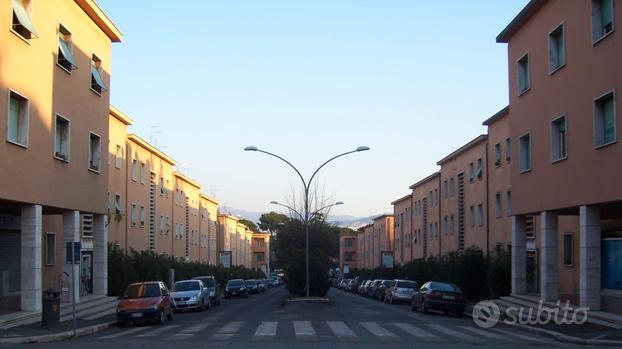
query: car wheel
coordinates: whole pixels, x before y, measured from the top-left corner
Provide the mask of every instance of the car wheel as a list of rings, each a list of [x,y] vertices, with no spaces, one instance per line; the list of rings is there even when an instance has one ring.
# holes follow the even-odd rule
[[[170,322],[171,321],[173,320],[173,310],[172,307],[169,311],[169,315],[168,313],[167,318]]]
[[[414,299],[412,299],[411,302],[411,309],[412,311],[416,311],[417,309],[416,303]]]
[[[157,323],[158,325],[162,325],[165,321],[165,317],[164,310],[161,310],[158,315]]]
[[[421,312],[425,314],[429,312],[428,311],[425,304],[425,301],[422,301],[421,306]]]
[[[206,304],[206,309],[209,310],[211,309],[211,299],[210,301],[208,297],[207,306]]]
[[[390,304],[394,304],[393,298],[392,297],[390,298],[388,303]]]

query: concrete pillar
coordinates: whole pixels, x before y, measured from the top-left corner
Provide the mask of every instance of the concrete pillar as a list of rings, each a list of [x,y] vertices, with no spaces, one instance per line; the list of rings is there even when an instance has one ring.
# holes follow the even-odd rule
[[[68,280],[67,288],[69,289],[68,298],[71,302],[72,298],[72,292],[75,292],[75,296],[76,302],[79,302],[80,296],[80,264],[68,264],[67,261],[67,247],[66,249],[67,242],[80,242],[80,211],[69,211],[63,214],[63,272],[70,276],[63,275],[63,279]],[[71,276],[74,275],[74,289],[71,288]],[[76,258],[81,261],[81,257],[77,256]],[[72,268],[74,268],[74,274],[72,274]]]
[[[543,211],[541,214],[541,244],[540,251],[541,253],[540,270],[541,300],[555,302],[559,298],[558,273],[558,216],[554,213]]]
[[[601,285],[601,226],[600,211],[598,207],[592,206],[580,206],[580,302],[580,306],[584,307],[588,307],[592,310],[600,310],[601,306],[601,297],[600,293]]]
[[[41,311],[42,307],[42,205],[29,205],[21,207],[21,240],[20,263],[20,285],[21,311]]]
[[[94,215],[93,230],[94,237],[93,240],[93,295],[106,295],[108,290],[107,280],[108,276],[107,262],[108,250],[107,252],[108,244],[108,230],[106,225],[107,221],[107,215],[98,215]]]
[[[511,290],[512,294],[522,294],[526,293],[526,244],[525,239],[526,231],[525,216],[512,216],[512,248],[511,255],[512,253],[511,278]]]

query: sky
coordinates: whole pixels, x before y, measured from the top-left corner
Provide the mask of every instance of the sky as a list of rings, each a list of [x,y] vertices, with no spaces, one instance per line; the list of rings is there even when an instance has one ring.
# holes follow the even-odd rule
[[[432,1],[412,0],[260,0],[190,0],[186,1],[142,0],[98,0],[100,6],[124,34],[124,42],[113,44],[110,102],[136,121],[129,131],[146,138],[177,160],[179,170],[203,184],[203,192],[218,199],[225,210],[229,207],[256,212],[281,211],[269,201],[291,202],[292,194],[300,189],[300,180],[288,165],[261,153],[242,151],[250,144],[288,159],[308,178],[318,166],[331,157],[365,144],[372,150],[341,157],[322,169],[316,182],[324,199],[345,202],[332,210],[331,214],[364,217],[393,211],[390,202],[409,193],[409,186],[437,170],[436,161],[487,130],[480,123],[508,104],[507,45],[495,43],[495,37],[516,15],[529,0]]]

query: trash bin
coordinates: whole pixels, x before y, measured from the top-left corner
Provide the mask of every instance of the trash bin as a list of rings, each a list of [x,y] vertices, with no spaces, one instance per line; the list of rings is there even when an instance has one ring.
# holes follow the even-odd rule
[[[61,290],[51,288],[43,291],[42,304],[42,313],[41,326],[44,328],[53,328],[59,326],[60,322],[60,300]]]

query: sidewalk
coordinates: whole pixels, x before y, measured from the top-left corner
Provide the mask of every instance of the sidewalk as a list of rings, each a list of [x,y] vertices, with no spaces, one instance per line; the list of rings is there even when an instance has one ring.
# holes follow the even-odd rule
[[[59,340],[71,337],[73,334],[73,318],[72,305],[64,302],[61,306],[61,321],[58,327],[51,329],[46,329],[41,327],[41,313],[24,312],[4,315],[0,317],[0,343],[19,343],[42,342]],[[81,303],[76,304],[76,311],[78,334],[87,334],[102,330],[111,326],[115,320],[115,315],[117,300],[113,297],[101,297],[91,297],[83,299]]]

